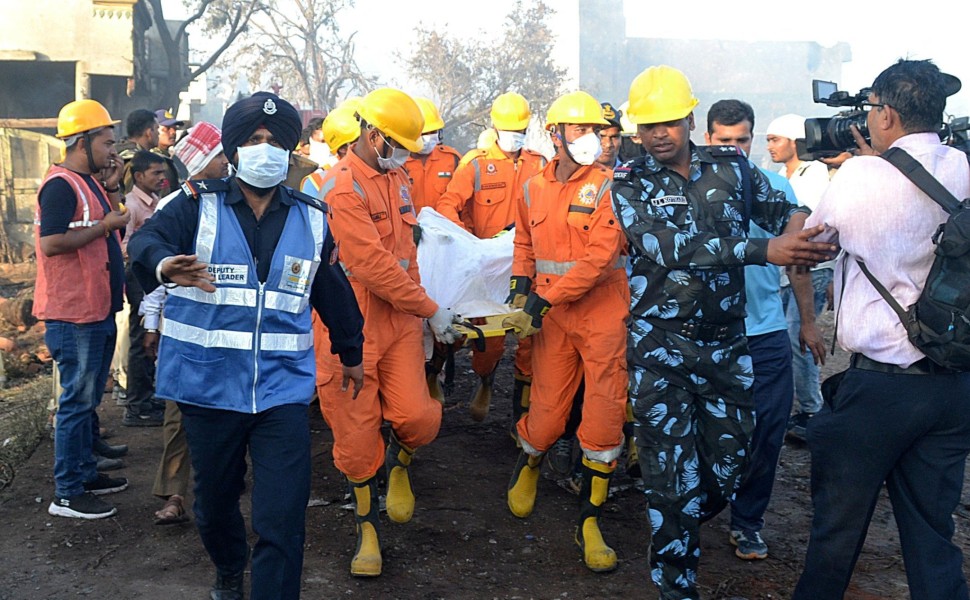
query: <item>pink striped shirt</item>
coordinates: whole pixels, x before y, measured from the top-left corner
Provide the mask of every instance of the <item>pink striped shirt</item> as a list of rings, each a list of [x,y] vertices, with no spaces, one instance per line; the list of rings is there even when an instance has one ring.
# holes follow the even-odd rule
[[[946,220],[946,212],[913,184],[892,165],[880,157],[860,156],[846,161],[833,178],[815,211],[806,222],[806,228],[824,223],[836,228],[839,233],[838,242],[845,251],[835,266],[835,290],[839,345],[847,351],[862,353],[872,360],[907,367],[925,356],[910,343],[897,316],[864,275],[856,262],[859,258],[904,308],[915,302],[921,292],[933,260],[934,247],[931,238],[940,224]],[[966,154],[941,144],[936,133],[907,134],[891,145],[905,150],[918,161],[958,199],[970,197],[970,170]]]

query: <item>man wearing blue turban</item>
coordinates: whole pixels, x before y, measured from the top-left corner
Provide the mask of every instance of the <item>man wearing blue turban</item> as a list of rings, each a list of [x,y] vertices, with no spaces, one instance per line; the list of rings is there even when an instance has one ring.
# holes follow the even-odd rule
[[[218,573],[210,595],[213,600],[241,600],[249,550],[239,499],[244,487],[247,450],[253,467],[252,524],[258,539],[252,551],[251,600],[299,598],[303,557],[305,512],[310,486],[310,445],[307,407],[314,393],[315,371],[310,307],[316,310],[329,329],[332,352],[341,358],[345,389],[353,379],[355,391],[363,384],[362,351],[362,318],[349,282],[338,264],[324,204],[281,184],[287,175],[288,155],[296,146],[301,126],[300,116],[291,104],[273,94],[260,92],[229,107],[222,126],[224,152],[235,169],[228,179],[186,181],[179,196],[158,212],[131,238],[128,247],[133,269],[147,293],[159,285],[170,287],[158,355],[156,396],[179,403],[195,474],[195,517],[202,540]]]

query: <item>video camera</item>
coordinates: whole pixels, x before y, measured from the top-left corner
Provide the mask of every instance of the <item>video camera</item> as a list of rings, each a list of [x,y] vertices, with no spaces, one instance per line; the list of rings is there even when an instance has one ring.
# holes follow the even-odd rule
[[[833,107],[846,107],[850,108],[831,117],[808,118],[805,122],[805,135],[804,147],[798,142],[798,157],[803,160],[817,160],[818,158],[835,156],[843,152],[854,150],[857,146],[850,128],[854,124],[866,141],[870,142],[866,113],[862,108],[868,100],[871,88],[864,88],[857,94],[851,95],[847,92],[838,90],[837,83],[818,80],[812,80],[813,102]]]
[[[947,131],[947,144],[962,151],[970,156],[970,117],[966,116],[960,117],[952,117],[946,127]]]

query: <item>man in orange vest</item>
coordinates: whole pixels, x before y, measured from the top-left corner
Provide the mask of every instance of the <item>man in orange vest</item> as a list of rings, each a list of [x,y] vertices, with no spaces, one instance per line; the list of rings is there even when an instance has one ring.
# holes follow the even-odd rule
[[[332,257],[340,262],[349,278],[364,317],[364,385],[359,394],[341,387],[340,370],[326,344],[317,345],[317,390],[322,413],[334,432],[333,463],[347,478],[353,492],[357,525],[357,548],[351,563],[351,575],[368,577],[381,575],[382,565],[379,536],[377,472],[383,462],[387,475],[386,509],[388,518],[400,524],[411,520],[415,501],[408,470],[416,449],[433,441],[441,424],[442,406],[428,394],[423,367],[423,318],[427,318],[438,342],[453,343],[457,334],[451,324],[457,320],[454,311],[440,306],[421,288],[412,229],[417,224],[407,175],[402,168],[410,153],[421,149],[422,113],[412,98],[398,90],[384,87],[368,94],[357,107],[360,122],[359,139],[348,154],[326,173],[320,193],[330,208],[329,225],[340,252]],[[391,424],[391,435],[386,450],[380,427],[385,420]],[[323,322],[315,321],[315,340],[325,340]]]
[[[490,115],[497,139],[496,143],[484,149],[474,149],[464,156],[447,190],[438,203],[438,212],[482,239],[492,237],[512,227],[515,221],[515,203],[513,197],[526,180],[542,170],[547,161],[541,154],[523,148],[525,133],[531,117],[531,111],[525,98],[513,91],[498,96],[492,105]],[[481,378],[471,401],[470,414],[475,421],[482,421],[488,413],[495,370],[504,352],[504,339],[500,337],[487,338],[484,352],[473,352],[472,369]],[[515,385],[513,399],[513,421],[528,407],[528,389],[531,384],[532,366],[528,343],[520,343],[516,356]]]
[[[589,94],[579,91],[561,96],[551,105],[546,119],[558,154],[541,173],[529,179],[518,195],[513,276],[525,282],[518,291],[526,295],[524,309],[506,318],[503,324],[515,328],[520,339],[534,335],[533,352],[534,381],[530,410],[516,424],[522,448],[507,493],[509,509],[516,517],[528,517],[533,510],[541,461],[545,453],[563,433],[580,382],[586,380],[581,423],[576,433],[583,452],[580,520],[575,534],[588,568],[597,572],[614,570],[617,561],[615,552],[604,542],[598,526],[601,507],[606,500],[609,482],[622,449],[627,385],[625,327],[630,298],[625,270],[624,237],[610,206],[612,171],[594,162],[602,151],[596,129],[610,124],[603,118],[601,105]]]
[[[57,365],[63,390],[59,399],[54,456],[55,497],[48,509],[50,515],[84,519],[98,519],[116,515],[116,508],[96,496],[121,491],[129,485],[126,478],[112,478],[97,472],[92,449],[99,428],[96,411],[103,393],[115,343],[116,329],[114,314],[122,308],[125,274],[119,230],[125,227],[130,215],[117,209],[122,198],[120,183],[125,168],[115,149],[114,122],[103,105],[93,100],[79,100],[65,105],[58,115],[57,134],[67,147],[64,163],[53,165],[39,188],[34,230],[37,270],[33,314],[46,323],[45,341]]]

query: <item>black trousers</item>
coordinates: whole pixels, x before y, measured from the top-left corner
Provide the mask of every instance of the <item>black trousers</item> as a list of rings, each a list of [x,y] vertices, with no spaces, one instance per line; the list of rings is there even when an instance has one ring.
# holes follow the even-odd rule
[[[968,596],[961,550],[951,542],[955,527],[951,516],[960,499],[965,461],[970,450],[970,373],[922,375],[887,373],[850,367],[833,396],[827,398],[821,411],[809,422],[807,434],[812,457],[812,499],[815,510],[805,566],[792,600],[842,600],[857,560],[883,483],[887,486],[899,532],[902,551],[911,597],[915,600],[966,600]]]

